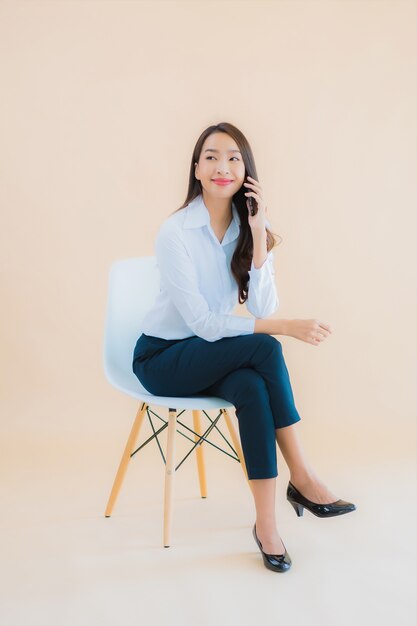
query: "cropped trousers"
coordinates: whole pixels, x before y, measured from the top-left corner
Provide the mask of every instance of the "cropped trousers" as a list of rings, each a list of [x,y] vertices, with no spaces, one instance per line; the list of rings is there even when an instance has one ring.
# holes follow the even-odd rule
[[[133,371],[145,389],[155,395],[179,397],[194,395],[218,396],[233,404],[238,422],[241,443],[249,479],[275,478],[278,474],[275,429],[286,427],[301,419],[295,405],[288,371],[285,362],[281,343],[272,335],[260,333],[227,337],[211,342],[197,336],[180,339],[163,339],[143,334],[138,339],[134,350],[132,367]]]

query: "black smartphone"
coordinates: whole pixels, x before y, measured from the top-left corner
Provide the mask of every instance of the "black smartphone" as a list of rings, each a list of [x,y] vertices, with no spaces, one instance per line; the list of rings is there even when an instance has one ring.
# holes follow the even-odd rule
[[[246,200],[249,200],[249,205],[250,215],[253,216],[257,214],[258,210],[258,208],[256,200],[251,196],[246,197],[245,195]],[[245,190],[249,190],[249,188],[244,188]]]

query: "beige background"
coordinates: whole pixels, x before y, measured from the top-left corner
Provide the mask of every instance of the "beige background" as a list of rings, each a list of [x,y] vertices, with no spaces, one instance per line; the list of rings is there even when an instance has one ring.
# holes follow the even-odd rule
[[[275,252],[276,276],[281,303],[277,318],[317,318],[332,325],[334,334],[318,347],[281,336],[298,409],[303,442],[314,465],[329,487],[363,507],[332,526],[334,545],[320,531],[324,522],[306,514],[303,527],[315,524],[312,542],[297,556],[298,582],[289,582],[281,615],[291,614],[290,595],[307,588],[341,541],[352,541],[339,556],[347,580],[329,575],[339,571],[331,560],[328,580],[339,590],[297,609],[317,625],[326,606],[330,613],[347,600],[339,589],[349,589],[356,622],[366,624],[366,613],[388,589],[396,597],[379,604],[379,623],[390,623],[400,609],[400,624],[414,624],[411,596],[414,570],[409,558],[413,537],[416,391],[416,3],[412,1],[175,1],[27,1],[0,2],[1,246],[1,402],[3,522],[9,537],[3,571],[8,597],[3,607],[8,624],[25,623],[20,597],[25,594],[33,623],[47,623],[45,612],[67,624],[114,623],[115,614],[132,609],[142,574],[123,560],[138,539],[154,566],[147,578],[149,586],[158,579],[180,616],[180,587],[175,594],[164,558],[177,559],[174,571],[181,572],[184,554],[160,550],[163,469],[155,446],[129,472],[114,519],[102,526],[104,506],[137,403],[110,387],[102,372],[102,345],[109,267],[115,259],[154,254],[153,242],[160,224],[185,198],[191,152],[203,128],[224,120],[239,126],[252,145],[273,231],[284,237]],[[230,488],[237,498],[230,513],[243,528],[244,548],[230,544],[234,521],[224,542],[233,555],[224,563],[224,546],[203,525],[194,545],[192,540],[199,504],[193,462],[181,469],[183,481],[190,480],[182,508],[179,486],[176,541],[195,551],[187,583],[210,571],[213,582],[238,577],[240,593],[252,589],[255,580],[275,589],[278,580],[259,564],[259,552],[246,579],[247,562],[232,561],[240,552],[256,548],[249,535],[253,512],[239,469],[209,453],[213,469],[213,526],[222,528],[222,500]],[[254,594],[253,605],[237,611],[219,586],[220,611],[244,622],[247,611],[269,606]],[[388,570],[377,559],[395,547],[400,564],[393,579],[379,577]],[[288,528],[283,514],[282,537],[295,550],[301,545],[298,530],[291,542],[289,534],[297,521],[288,511]],[[121,554],[99,545],[91,556],[91,540],[111,533]],[[285,507],[285,463],[279,455],[278,511]],[[210,540],[220,556],[208,566],[199,552]],[[354,549],[363,567],[375,566],[362,582],[349,575],[357,568]],[[42,584],[33,563],[48,563]],[[157,624],[164,614],[158,604],[151,609]],[[201,623],[215,623],[207,608]],[[193,623],[195,615],[184,613],[181,622]],[[367,600],[358,600],[365,584]],[[264,624],[272,617],[265,607]],[[402,518],[395,519],[397,501]]]

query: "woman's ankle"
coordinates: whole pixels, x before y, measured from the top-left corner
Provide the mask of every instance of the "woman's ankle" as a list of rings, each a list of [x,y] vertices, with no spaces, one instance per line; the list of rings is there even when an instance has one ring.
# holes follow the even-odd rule
[[[256,528],[260,529],[260,531],[264,533],[273,534],[277,529],[276,520],[275,518],[271,518],[257,517],[256,520]]]
[[[298,469],[295,471],[290,473],[290,481],[295,485],[300,485],[307,484],[317,479],[317,475],[312,468],[304,468],[302,469]]]

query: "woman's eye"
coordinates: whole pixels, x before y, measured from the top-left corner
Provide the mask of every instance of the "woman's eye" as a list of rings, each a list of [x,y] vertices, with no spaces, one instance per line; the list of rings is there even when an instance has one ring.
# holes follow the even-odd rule
[[[214,156],[210,156],[206,157],[206,161],[208,159],[215,158]],[[239,161],[239,158],[237,157],[230,157],[233,158]]]

